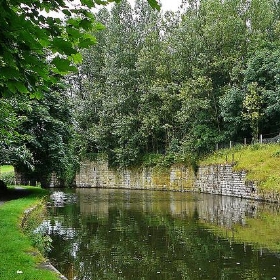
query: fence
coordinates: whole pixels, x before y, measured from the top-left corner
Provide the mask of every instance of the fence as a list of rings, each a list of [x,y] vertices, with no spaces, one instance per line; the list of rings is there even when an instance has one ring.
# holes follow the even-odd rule
[[[277,136],[270,138],[262,138],[262,134],[261,137],[261,141],[262,139],[261,143],[266,143],[264,144],[273,143],[280,143],[280,132]]]
[[[260,134],[259,139],[255,140],[251,138],[244,138],[243,142],[230,141],[226,143],[217,143],[216,146],[216,150],[228,148],[231,148],[238,145],[247,145],[259,143],[261,144],[280,143],[280,133],[276,133],[272,134],[264,134],[266,135]],[[271,136],[274,135],[273,137],[269,137],[267,136]]]

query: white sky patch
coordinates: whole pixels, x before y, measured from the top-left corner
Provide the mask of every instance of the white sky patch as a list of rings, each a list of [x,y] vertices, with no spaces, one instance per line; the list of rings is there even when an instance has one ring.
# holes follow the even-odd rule
[[[161,0],[162,4],[163,10],[169,10],[174,11],[174,12],[179,10],[179,6],[182,4],[182,0]]]
[[[181,5],[182,1],[183,0],[162,0],[158,2],[161,2],[162,6],[162,10],[165,11],[173,11],[175,12],[179,10],[179,6]],[[130,5],[134,6],[135,0],[127,0],[132,4]]]
[[[173,11],[175,12],[179,10],[179,6],[181,5],[182,1],[183,0],[161,0],[162,10],[163,11]],[[44,12],[40,12],[45,16],[51,16],[53,17],[60,18],[64,16],[62,12],[52,12],[48,13]],[[80,4],[80,0],[76,0],[68,4],[70,7],[71,8],[75,7],[75,5],[79,5]],[[135,1],[136,0],[128,0],[128,1],[134,8]],[[97,5],[97,9],[100,8],[104,7],[105,6],[99,5]],[[109,7],[114,4],[113,3],[107,6],[105,7]]]

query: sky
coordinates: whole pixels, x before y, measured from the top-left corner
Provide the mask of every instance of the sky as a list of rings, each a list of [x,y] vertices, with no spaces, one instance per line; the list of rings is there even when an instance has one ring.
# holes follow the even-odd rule
[[[166,11],[168,10],[177,11],[178,11],[178,8],[181,4],[182,0],[161,0],[162,5],[162,9]]]
[[[159,0],[160,3],[161,1],[162,6],[162,10],[165,11],[178,11],[178,9],[181,4],[182,0]],[[56,17],[60,17],[65,16],[61,13],[58,13],[52,12],[48,14],[48,15]],[[127,0],[132,4],[130,5],[134,5],[135,1],[136,0]],[[81,2],[78,0],[73,1],[74,5],[75,5]],[[42,12],[42,14],[46,15],[48,13]],[[99,6],[102,7],[104,6]],[[70,6],[71,8],[71,5]]]

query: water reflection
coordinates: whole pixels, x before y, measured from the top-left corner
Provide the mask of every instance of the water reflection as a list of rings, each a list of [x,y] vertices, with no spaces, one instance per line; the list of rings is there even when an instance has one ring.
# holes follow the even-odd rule
[[[50,197],[49,205],[50,219],[45,222],[46,231],[50,234],[53,240],[53,248],[49,257],[57,268],[70,279],[251,279],[280,279],[280,260],[277,247],[278,237],[276,222],[278,218],[278,206],[273,204],[266,204],[234,198],[201,194],[192,194],[169,192],[135,191],[121,190],[86,189],[79,189],[74,193],[53,193]],[[261,224],[269,233],[258,234]],[[269,229],[272,220],[274,227]],[[251,232],[255,231],[254,237]]]

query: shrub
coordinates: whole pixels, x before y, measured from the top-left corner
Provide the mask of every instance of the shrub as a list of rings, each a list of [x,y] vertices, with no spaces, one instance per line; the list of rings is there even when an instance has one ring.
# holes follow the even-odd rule
[[[6,172],[4,173],[3,173],[0,175],[0,179],[6,183],[6,185],[14,185],[15,183],[15,177],[14,172]]]

